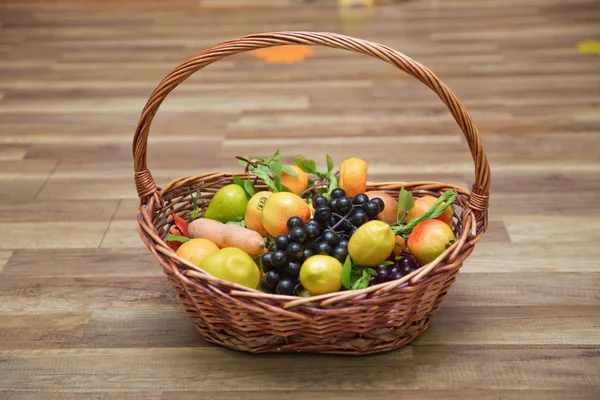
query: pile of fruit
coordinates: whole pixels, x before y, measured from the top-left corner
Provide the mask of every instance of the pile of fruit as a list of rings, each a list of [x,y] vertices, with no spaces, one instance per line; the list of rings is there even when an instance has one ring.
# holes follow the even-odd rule
[[[268,293],[292,296],[309,296],[362,288],[404,278],[434,260],[456,241],[452,226],[453,212],[450,206],[457,196],[450,190],[438,198],[427,196],[414,199],[412,193],[402,188],[397,198],[384,191],[367,191],[367,162],[351,157],[340,164],[339,172],[335,174],[333,160],[327,155],[327,170],[320,170],[314,161],[303,158],[294,158],[294,165],[284,165],[278,151],[269,159],[237,157],[250,177],[245,181],[235,175],[232,183],[219,189],[208,204],[198,204],[202,183],[193,197],[193,209],[183,218],[173,213],[174,223],[166,242],[179,256],[202,270],[219,278]],[[258,178],[269,190],[257,191]]]

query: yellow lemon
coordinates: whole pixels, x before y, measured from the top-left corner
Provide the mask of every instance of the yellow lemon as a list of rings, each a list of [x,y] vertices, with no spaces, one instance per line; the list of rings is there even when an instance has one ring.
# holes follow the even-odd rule
[[[348,251],[352,259],[356,264],[366,266],[379,264],[386,260],[394,249],[396,240],[395,235],[388,224],[379,220],[374,220],[366,223],[357,229],[355,233],[350,238],[348,246]]]
[[[205,257],[199,265],[199,268],[216,277],[227,281],[236,283],[249,288],[256,289],[260,279],[260,271],[257,265],[251,257],[240,249],[232,247],[228,248],[224,248],[216,252]]]
[[[342,264],[336,259],[330,256],[324,255],[315,255],[306,259],[302,265],[300,272],[300,281],[302,285],[310,294],[315,295],[324,294],[339,291],[342,285],[341,279],[342,275]]]

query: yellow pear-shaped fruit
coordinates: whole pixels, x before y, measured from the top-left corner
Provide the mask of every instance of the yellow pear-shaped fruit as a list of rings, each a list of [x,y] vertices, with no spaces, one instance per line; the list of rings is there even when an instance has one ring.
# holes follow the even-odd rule
[[[395,246],[395,235],[388,224],[383,221],[377,220],[373,220],[366,223],[357,229],[351,237],[348,244],[348,252],[354,262],[358,265],[366,266],[377,265],[386,260],[392,252]]]
[[[258,286],[260,278],[260,271],[257,265],[251,257],[240,249],[232,247],[222,249],[205,257],[199,264],[199,268],[216,277],[227,281],[232,282],[254,289]]]

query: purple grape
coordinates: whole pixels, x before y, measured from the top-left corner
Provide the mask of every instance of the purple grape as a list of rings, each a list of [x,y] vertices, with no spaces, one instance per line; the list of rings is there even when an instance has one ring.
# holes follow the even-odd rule
[[[411,273],[419,268],[419,264],[418,263],[414,257],[409,255],[405,255],[407,256],[402,256],[402,258],[396,262],[396,264],[401,272],[405,275]]]
[[[404,274],[400,271],[395,271],[391,276],[391,280],[397,280],[403,278]]]
[[[382,283],[387,282],[389,281],[392,274],[391,275],[391,270],[392,269],[387,266],[379,266],[375,269],[377,273],[376,279],[377,283]]]

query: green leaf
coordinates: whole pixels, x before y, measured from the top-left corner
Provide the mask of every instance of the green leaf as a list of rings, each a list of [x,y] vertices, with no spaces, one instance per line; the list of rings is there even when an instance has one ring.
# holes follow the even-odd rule
[[[362,271],[362,275],[355,283],[352,287],[353,290],[358,289],[362,289],[368,287],[368,286],[371,276],[367,270],[369,269],[363,269]]]
[[[372,268],[366,268],[367,273],[372,277],[372,276],[376,276],[378,275],[376,271]]]
[[[352,272],[352,262],[350,256],[347,256],[342,268],[342,275],[341,279],[343,287],[347,289],[351,288],[350,287],[350,283]]]
[[[283,165],[281,161],[275,161],[271,164],[272,172],[273,170],[274,180],[275,186],[277,187],[278,191],[282,191],[281,176]]]
[[[395,263],[391,261],[384,261],[384,262],[379,265],[381,265],[385,266],[392,265]]]
[[[283,165],[282,170],[284,172],[288,175],[295,177],[299,176],[298,175],[295,170],[291,168],[291,167],[287,165]]]
[[[233,176],[233,183],[243,188],[244,188],[244,182],[241,178],[237,176]]]
[[[251,198],[255,193],[256,195],[257,191],[250,179],[248,179],[243,183],[243,187],[250,196]]]
[[[273,156],[272,156],[270,160],[273,161],[279,161],[281,158],[280,150],[278,148]]]
[[[315,185],[315,181],[314,181],[310,179],[308,179],[308,183],[307,187],[309,188]]]
[[[266,185],[275,193],[280,191],[276,186],[272,179],[271,178],[268,174],[269,172],[269,168],[264,166],[260,166],[262,167],[252,169],[252,172],[265,182]]]
[[[303,158],[304,157],[299,157],[294,159],[294,163],[302,170],[307,173],[317,174],[317,169],[315,161]]]
[[[329,182],[327,189],[327,193],[330,194],[331,194],[332,191],[338,187],[338,181],[334,174],[330,173],[328,173],[327,176],[327,178]]]
[[[170,235],[167,237],[167,241],[173,241],[180,242],[184,243],[190,240],[190,238],[184,236],[180,236]]]
[[[327,158],[327,163],[328,173],[330,173],[332,172],[334,168],[334,164],[332,159],[330,155],[328,154],[327,153],[326,160]]]
[[[398,208],[396,218],[398,224],[402,224],[405,222],[407,213],[409,211],[414,207],[414,198],[411,192],[406,190],[402,187],[399,194],[398,201]]]
[[[414,206],[414,198],[412,194],[412,192],[408,191],[403,187],[402,187],[399,194],[398,201],[398,215],[402,212],[407,212],[411,210]]]

